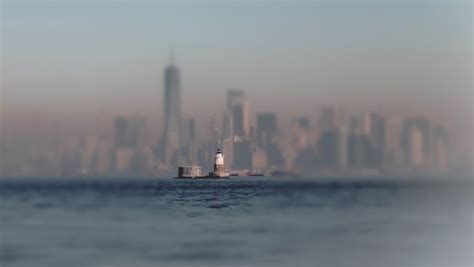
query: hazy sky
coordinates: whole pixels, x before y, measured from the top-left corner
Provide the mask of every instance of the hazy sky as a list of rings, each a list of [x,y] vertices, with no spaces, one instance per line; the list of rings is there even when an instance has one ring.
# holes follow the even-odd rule
[[[162,117],[162,72],[169,60],[170,48],[174,49],[177,63],[182,72],[184,115],[220,111],[224,106],[225,89],[242,88],[247,90],[254,110],[273,110],[285,112],[312,112],[319,109],[322,104],[334,104],[353,109],[379,109],[397,113],[419,112],[437,117],[456,125],[472,125],[472,4],[468,2],[397,1],[349,2],[330,1],[284,2],[246,1],[229,3],[204,1],[174,2],[150,1],[38,1],[2,0],[1,4],[2,100],[8,111],[90,114],[102,110],[123,113],[138,111]]]

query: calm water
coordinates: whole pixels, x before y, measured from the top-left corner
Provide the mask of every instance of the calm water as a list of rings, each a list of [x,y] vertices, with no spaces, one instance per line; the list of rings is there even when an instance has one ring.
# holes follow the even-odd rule
[[[65,179],[47,180],[42,179],[0,180],[0,267],[29,266],[115,266],[337,266],[473,266],[473,192],[472,183],[393,181],[309,181],[269,178],[236,178],[218,181],[202,180],[197,181],[166,179],[132,180],[69,180]]]

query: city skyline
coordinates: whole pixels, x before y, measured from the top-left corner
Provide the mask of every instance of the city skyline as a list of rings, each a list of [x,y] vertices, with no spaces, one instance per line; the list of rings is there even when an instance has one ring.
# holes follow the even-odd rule
[[[395,116],[401,120],[421,117],[449,129],[451,147],[459,158],[472,158],[473,115],[472,108],[472,15],[467,10],[472,6],[466,2],[443,3],[430,1],[417,3],[397,2],[376,3],[370,2],[339,3],[319,2],[280,3],[184,4],[148,1],[135,3],[73,1],[66,3],[25,1],[21,2],[5,1],[2,5],[2,61],[1,76],[2,134],[7,146],[16,144],[15,138],[36,132],[40,135],[64,138],[71,135],[112,133],[116,117],[143,116],[153,143],[162,137],[176,149],[182,145],[180,129],[185,119],[198,142],[202,142],[211,123],[224,132],[226,115],[233,114],[232,128],[242,140],[248,139],[251,126],[256,127],[260,113],[276,113],[279,128],[290,128],[294,119],[303,116],[315,123],[324,107],[334,107],[350,114],[374,113],[378,116]],[[228,90],[243,91],[246,103],[231,107],[228,102]],[[172,63],[180,68],[166,76],[161,73],[169,63],[168,54],[172,48],[177,54]],[[166,95],[166,77],[176,80],[168,88],[178,88],[178,96]],[[419,140],[420,133],[415,130],[407,135]],[[40,144],[44,142],[39,136],[31,139]],[[167,114],[166,110],[178,107],[178,111]],[[170,135],[167,125],[174,125]]]
[[[237,175],[256,173],[274,175],[279,173],[314,175],[409,175],[425,173],[444,173],[448,171],[469,171],[468,161],[459,162],[452,150],[452,135],[446,126],[421,115],[405,117],[399,117],[369,110],[353,113],[343,108],[328,105],[322,106],[319,112],[310,116],[300,114],[290,120],[289,125],[285,126],[274,111],[251,113],[246,89],[227,89],[226,104],[220,115],[211,117],[208,126],[204,125],[204,133],[197,133],[195,117],[181,118],[181,71],[172,59],[163,72],[163,125],[160,135],[152,134],[145,118],[138,114],[115,117],[112,129],[97,125],[99,132],[61,134],[54,127],[47,132],[36,131],[34,136],[28,135],[8,136],[12,132],[2,131],[2,153],[10,155],[2,161],[2,175],[15,176],[43,175],[72,177],[79,176],[128,176],[134,177],[171,175],[178,166],[192,165],[207,170],[212,162],[214,151],[221,149],[227,157],[224,168]],[[42,123],[37,121],[34,125],[38,126]]]

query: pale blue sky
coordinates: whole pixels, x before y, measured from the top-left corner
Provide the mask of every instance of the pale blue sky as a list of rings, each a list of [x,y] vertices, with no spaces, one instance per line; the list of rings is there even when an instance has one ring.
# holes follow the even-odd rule
[[[39,110],[69,112],[105,109],[127,112],[138,111],[161,116],[162,82],[162,70],[168,61],[170,48],[174,48],[177,63],[182,71],[184,113],[217,112],[223,104],[211,104],[224,100],[225,89],[238,87],[248,90],[255,110],[279,109],[283,111],[310,112],[319,108],[321,104],[335,104],[357,109],[374,109],[382,107],[390,111],[411,112],[422,112],[448,119],[471,110],[472,81],[472,5],[468,2],[397,1],[349,2],[322,1],[308,2],[259,2],[249,1],[228,3],[204,1],[181,2],[145,1],[4,1],[1,5],[2,84],[3,100],[10,110]]]

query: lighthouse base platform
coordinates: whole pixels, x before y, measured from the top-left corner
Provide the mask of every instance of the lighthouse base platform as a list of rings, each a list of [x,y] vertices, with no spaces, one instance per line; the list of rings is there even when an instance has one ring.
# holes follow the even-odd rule
[[[230,176],[229,172],[225,171],[223,172],[210,172],[208,175],[204,176],[180,176],[174,178],[178,179],[229,179],[230,177]]]
[[[188,177],[175,177],[175,179],[228,179],[231,177],[229,176],[219,176],[208,175],[204,176]]]

